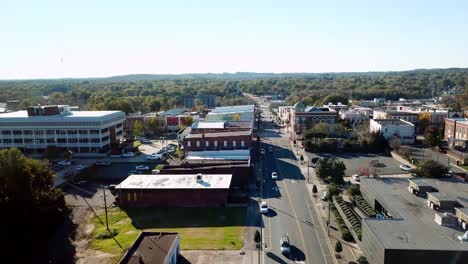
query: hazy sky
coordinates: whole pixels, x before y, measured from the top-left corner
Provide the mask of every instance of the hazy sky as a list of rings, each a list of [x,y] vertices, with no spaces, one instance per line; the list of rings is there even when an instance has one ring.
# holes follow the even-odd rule
[[[93,77],[140,73],[189,73],[253,71],[258,72],[312,72],[401,70],[421,68],[468,67],[468,1],[429,1],[410,0],[402,1],[360,1],[268,0],[161,1],[75,0],[41,1],[0,0],[0,79],[66,77]]]

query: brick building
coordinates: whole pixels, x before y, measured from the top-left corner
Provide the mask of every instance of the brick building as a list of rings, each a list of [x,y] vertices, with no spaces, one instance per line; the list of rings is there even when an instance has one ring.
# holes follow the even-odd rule
[[[450,144],[450,141],[458,141],[463,142],[468,140],[468,119],[464,118],[447,118],[446,120],[445,118],[445,123],[444,140],[448,141]]]
[[[328,108],[311,106],[306,108],[303,103],[299,102],[294,105],[293,115],[291,119],[294,132],[299,133],[305,130],[308,126],[312,127],[317,124],[322,123],[333,124],[337,123],[338,119],[338,112]]]
[[[174,206],[186,206],[190,207],[203,206],[224,206],[227,202],[232,176],[231,174],[212,174],[208,175],[204,174],[171,174],[145,175],[138,174],[131,175],[118,185],[116,189],[119,195],[119,206],[161,206],[165,207]]]
[[[250,130],[248,131],[231,131],[208,133],[197,133],[199,134],[192,133],[186,136],[183,141],[184,149],[186,151],[222,150],[247,149],[251,148],[252,134]]]

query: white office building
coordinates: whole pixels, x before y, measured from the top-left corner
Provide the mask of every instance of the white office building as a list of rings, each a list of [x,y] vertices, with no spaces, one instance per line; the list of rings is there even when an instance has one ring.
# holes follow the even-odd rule
[[[81,153],[106,153],[110,150],[112,143],[118,143],[122,137],[123,131],[123,122],[125,118],[125,114],[120,111],[71,111],[69,105],[55,105],[53,106],[37,106],[29,107],[27,111],[19,111],[0,114],[0,149],[11,148],[18,148],[26,152],[31,151],[42,153],[47,147],[54,147],[66,149],[78,154]]]
[[[410,122],[400,119],[370,119],[370,132],[375,132],[382,131],[383,135],[387,140],[393,137],[399,138],[402,144],[410,144],[414,143],[415,139],[415,126]]]

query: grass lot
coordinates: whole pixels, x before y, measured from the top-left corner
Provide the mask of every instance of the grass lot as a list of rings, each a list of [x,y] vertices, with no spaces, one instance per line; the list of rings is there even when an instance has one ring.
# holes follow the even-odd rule
[[[164,166],[164,164],[159,164],[155,166],[156,171],[157,170],[161,170]]]
[[[188,249],[197,250],[204,249],[231,250],[242,249],[244,241],[244,231],[246,208],[130,208],[123,210],[119,208],[113,208],[108,211],[109,227],[115,234],[115,239],[121,244],[124,249],[129,248],[139,234],[141,230],[152,231],[168,231],[179,232],[181,239],[181,249]],[[116,254],[124,253],[112,238],[108,237],[108,233],[105,228],[105,216],[103,211],[98,217],[93,218],[94,229],[92,233],[91,244],[95,249],[105,252]]]
[[[463,167],[463,169],[468,171],[468,165],[463,165],[465,166],[460,166],[462,169]]]
[[[137,140],[133,142],[133,147],[136,148],[140,146],[141,145],[142,145],[141,141]]]

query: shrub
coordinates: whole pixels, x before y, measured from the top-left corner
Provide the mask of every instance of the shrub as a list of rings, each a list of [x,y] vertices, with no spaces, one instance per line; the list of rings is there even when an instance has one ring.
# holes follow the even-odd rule
[[[335,251],[338,253],[342,252],[342,245],[340,241],[337,241],[335,245]]]
[[[313,185],[312,190],[313,194],[316,194],[318,192],[317,187],[316,185]]]
[[[354,184],[350,186],[347,191],[348,195],[350,195],[352,197],[356,195],[359,195],[360,193],[360,189],[358,184]]]
[[[351,232],[347,228],[339,231],[341,231],[341,238],[346,241],[349,242],[353,241],[353,238]]]
[[[261,236],[259,231],[257,229],[254,236],[254,242],[259,243],[261,240]]]
[[[369,264],[369,263],[365,257],[364,256],[360,256],[357,261],[358,261],[359,264]]]

